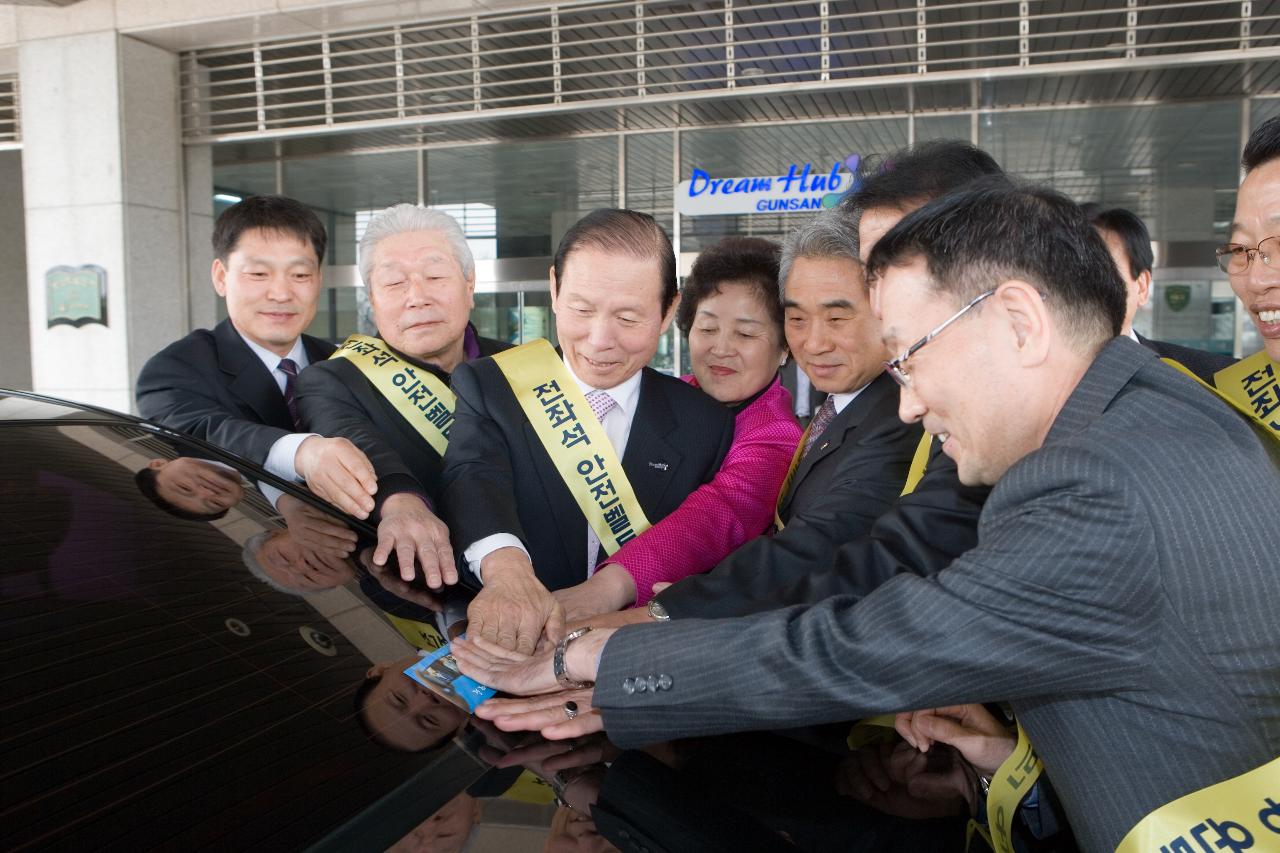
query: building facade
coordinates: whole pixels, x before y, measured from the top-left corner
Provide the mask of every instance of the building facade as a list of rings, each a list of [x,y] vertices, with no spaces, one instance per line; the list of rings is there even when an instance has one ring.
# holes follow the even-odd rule
[[[1009,171],[1087,201],[1128,208],[1147,220],[1156,246],[1155,286],[1136,327],[1157,337],[1239,355],[1261,347],[1212,258],[1232,215],[1242,140],[1255,125],[1280,111],[1280,0],[824,0],[639,0],[538,5],[508,0],[369,3],[233,0],[213,15],[205,4],[83,0],[62,7],[0,6],[0,190],[5,193],[0,234],[0,383],[128,409],[137,368],[159,346],[222,315],[209,283],[209,234],[216,211],[249,193],[281,192],[317,210],[331,233],[324,300],[312,332],[336,340],[368,324],[354,259],[357,237],[373,212],[402,200],[436,206],[458,216],[480,261],[476,319],[482,333],[515,341],[555,335],[545,278],[563,230],[591,208],[620,205],[651,212],[670,230],[685,271],[700,248],[729,233],[778,237],[850,188],[857,166],[914,142],[937,138],[967,139],[987,150]],[[656,364],[669,372],[683,367],[681,341],[672,330]],[[95,286],[105,315],[78,323],[77,311],[95,312]]]

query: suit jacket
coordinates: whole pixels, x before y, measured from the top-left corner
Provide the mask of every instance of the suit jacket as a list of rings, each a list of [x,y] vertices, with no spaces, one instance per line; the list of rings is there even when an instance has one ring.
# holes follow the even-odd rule
[[[344,357],[314,363],[300,374],[297,381],[297,403],[305,429],[322,435],[346,437],[364,452],[373,466],[378,478],[378,502],[395,493],[409,491],[426,496],[434,505],[439,502],[442,459],[435,450],[372,384],[355,364]],[[451,379],[449,373],[393,350],[401,358],[419,369],[428,370],[448,386]],[[482,357],[510,348],[510,344],[488,338],[477,338]]]
[[[888,375],[883,373],[834,418],[797,469],[780,511],[787,527],[773,537],[761,537],[748,542],[720,562],[711,572],[682,580],[658,596],[661,603],[672,617],[704,617],[736,615],[798,603],[813,603],[821,598],[793,597],[819,594],[817,590],[784,591],[821,572],[832,582],[824,584],[820,595],[869,591],[870,587],[854,590],[828,574],[839,547],[867,536],[897,501],[913,455],[923,433],[920,424],[904,424],[898,417],[898,387]],[[982,500],[965,500],[966,492],[960,492],[951,467],[952,478],[944,478],[941,501],[948,511],[957,507],[963,516],[960,543],[970,548]],[[917,490],[925,493],[915,506],[933,507],[937,497],[935,459]],[[937,541],[947,554],[942,566],[955,556],[954,537],[946,536]],[[891,575],[896,568],[867,567],[879,580]],[[910,530],[924,532],[930,542],[937,533],[927,524],[911,526]]]
[[[1138,342],[1155,352],[1159,356],[1177,361],[1207,384],[1214,385],[1214,374],[1219,371],[1234,364],[1237,360],[1233,357],[1162,341],[1149,339],[1137,334]]]
[[[585,581],[587,537],[585,518],[534,432],[502,372],[491,358],[462,364],[453,374],[453,389],[459,400],[444,462],[442,506],[457,552],[496,532],[517,535],[528,550],[538,577],[551,591]],[[638,401],[621,464],[649,521],[653,524],[676,509],[690,493],[713,478],[733,441],[733,413],[697,388],[644,367]]]
[[[136,387],[136,402],[141,416],[170,428],[196,436],[262,466],[273,443],[296,430],[276,380],[227,319],[221,322],[212,330],[198,329],[149,358],[139,375]],[[304,347],[311,362],[325,360],[335,349],[334,345],[303,334]]]
[[[1060,411],[1042,447],[1012,466],[993,490],[981,517],[978,545],[935,576],[899,575],[863,599],[833,598],[807,611],[797,608],[728,621],[685,620],[624,628],[605,647],[592,702],[602,708],[610,739],[622,746],[729,730],[803,725],[903,710],[984,701],[1009,701],[1052,776],[1054,787],[1084,850],[1111,850],[1137,821],[1155,808],[1192,791],[1252,769],[1280,753],[1280,576],[1275,566],[1273,507],[1280,506],[1280,479],[1259,439],[1242,417],[1130,340],[1118,337],[1106,345]],[[637,690],[637,676],[660,689]]]

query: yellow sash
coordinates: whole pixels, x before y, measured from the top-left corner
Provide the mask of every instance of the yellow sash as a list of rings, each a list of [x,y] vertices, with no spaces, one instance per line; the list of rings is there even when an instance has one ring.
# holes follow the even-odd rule
[[[650,526],[612,445],[581,390],[546,339],[538,339],[492,356],[510,385],[529,422],[585,517],[610,556]]]
[[[1237,408],[1258,423],[1274,437],[1280,440],[1280,365],[1271,360],[1265,349],[1216,373],[1214,377],[1215,390]]]
[[[1017,724],[1018,739],[1014,751],[1000,766],[991,780],[987,796],[987,828],[976,827],[977,831],[988,841],[995,853],[1013,853],[1012,832],[1013,821],[1020,802],[1024,799],[1043,772],[1043,766],[1021,725]]]
[[[435,651],[445,645],[445,640],[435,626],[422,622],[401,617],[388,613],[383,613],[392,625],[409,643],[420,650]]]
[[[932,435],[926,432],[922,436],[913,457],[905,483],[900,496],[904,496],[913,492],[923,476],[929,457],[932,444]]]
[[[389,350],[381,339],[352,334],[330,358],[345,358],[353,363],[383,397],[389,401],[400,415],[442,456],[447,448],[457,398],[448,387],[430,371],[408,364]]]
[[[1276,758],[1248,772],[1188,794],[1162,806],[1146,816],[1128,832],[1117,848],[1117,853],[1158,853],[1162,850],[1187,850],[1218,849],[1243,850],[1280,850],[1280,758]]]

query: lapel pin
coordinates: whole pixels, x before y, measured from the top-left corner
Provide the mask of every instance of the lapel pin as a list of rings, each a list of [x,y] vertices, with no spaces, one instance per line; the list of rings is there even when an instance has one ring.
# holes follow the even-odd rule
[[[647,463],[651,467],[663,471],[667,471],[669,467],[668,463],[662,462],[655,462],[651,461]]]

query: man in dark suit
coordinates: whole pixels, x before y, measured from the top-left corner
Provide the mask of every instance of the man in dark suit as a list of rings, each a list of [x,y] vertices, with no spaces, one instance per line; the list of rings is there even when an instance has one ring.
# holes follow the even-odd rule
[[[1145,224],[1138,216],[1123,208],[1104,209],[1093,204],[1082,207],[1103,239],[1116,264],[1127,290],[1126,309],[1121,332],[1159,355],[1178,362],[1206,383],[1212,385],[1215,373],[1235,363],[1232,357],[1144,337],[1133,330],[1133,320],[1138,309],[1149,300],[1154,259],[1149,232]]]
[[[645,517],[654,523],[676,509],[693,490],[712,479],[733,440],[733,413],[699,390],[646,367],[675,314],[677,266],[668,237],[649,215],[622,210],[600,210],[588,215],[569,230],[559,245],[551,273],[552,304],[568,380],[577,383],[594,413],[619,459]],[[603,552],[598,538],[534,431],[504,374],[492,358],[460,365],[452,379],[458,407],[444,466],[442,503],[455,543],[464,550],[465,566],[484,586],[469,609],[470,633],[530,653],[545,628],[553,637],[563,630],[563,612],[549,592],[585,581]]]
[[[978,545],[934,577],[900,574],[862,600],[835,598],[807,611],[799,608],[735,620],[682,622],[599,631],[514,667],[463,642],[454,649],[462,671],[506,691],[541,692],[557,685],[552,657],[562,659],[563,678],[596,683],[590,701],[604,716],[576,709],[572,730],[604,727],[619,746],[733,730],[800,724],[978,701],[1007,701],[1040,755],[1084,850],[1112,850],[1145,815],[1180,797],[1271,763],[1280,752],[1280,579],[1268,548],[1275,524],[1265,508],[1280,505],[1280,480],[1260,437],[1241,415],[1119,333],[1125,290],[1107,250],[1074,203],[1052,191],[982,184],[960,191],[906,217],[878,243],[870,259],[887,340],[901,355],[890,367],[903,385],[901,414],[937,436],[963,482],[995,484],[982,516]]]
[[[247,459],[288,480],[305,479],[311,490],[353,515],[364,518],[373,508],[374,474],[365,456],[347,440],[302,433],[294,399],[296,375],[311,362],[327,358],[335,347],[303,333],[314,317],[322,279],[321,265],[327,241],[324,229],[315,214],[298,201],[274,195],[245,198],[219,215],[214,231],[212,277],[215,291],[226,300],[228,318],[211,330],[197,330],[153,356],[144,366],[135,385],[138,408],[143,417],[207,441]]]
[[[401,203],[382,211],[369,222],[359,246],[360,269],[382,346],[404,364],[432,375],[448,388],[452,371],[463,362],[510,348],[508,343],[478,337],[468,318],[474,305],[475,265],[463,231],[449,214]],[[346,437],[368,457],[377,475],[376,517],[390,504],[393,510],[398,503],[439,505],[442,455],[419,430],[432,428],[416,419],[423,413],[416,409],[413,423],[391,401],[404,399],[398,387],[379,387],[353,360],[338,357],[315,363],[299,376],[297,401],[304,428],[324,435]],[[406,531],[406,535],[426,537],[415,542],[426,581],[433,589],[458,580],[448,540],[448,532],[437,518],[424,516],[423,523]],[[414,580],[412,553],[404,549],[400,565],[401,580]]]

